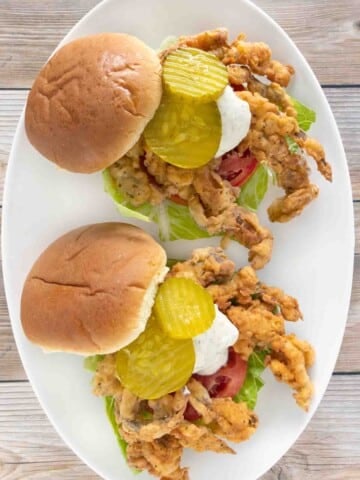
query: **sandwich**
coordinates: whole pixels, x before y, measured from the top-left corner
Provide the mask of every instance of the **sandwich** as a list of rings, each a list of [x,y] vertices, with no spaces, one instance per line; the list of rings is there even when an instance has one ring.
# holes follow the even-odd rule
[[[234,240],[249,250],[249,262],[254,269],[261,269],[271,259],[273,238],[269,229],[260,224],[256,212],[270,186],[275,183],[286,192],[267,209],[271,222],[286,222],[300,214],[306,206],[318,196],[319,188],[310,181],[307,156],[312,157],[324,178],[330,181],[332,174],[322,146],[305,133],[316,119],[315,112],[290,96],[285,90],[294,74],[294,69],[273,59],[270,48],[262,42],[248,43],[242,33],[231,43],[226,29],[216,29],[193,36],[183,36],[166,43],[157,53],[135,37],[126,34],[106,33],[84,37],[69,43],[56,52],[39,74],[29,95],[25,115],[25,127],[30,142],[47,158],[61,167],[73,172],[90,173],[103,170],[104,186],[122,215],[158,224],[160,240],[192,239],[220,236],[225,240]]]
[[[304,410],[308,409],[313,393],[313,387],[308,371],[314,360],[314,351],[309,343],[286,331],[286,321],[294,322],[302,318],[298,302],[279,289],[262,283],[250,265],[237,270],[220,246],[195,249],[188,260],[169,262],[163,248],[150,236],[138,227],[122,223],[101,223],[78,228],[67,233],[53,242],[36,260],[24,284],[21,301],[21,320],[26,337],[47,352],[63,352],[85,356],[85,366],[93,371],[93,393],[105,399],[107,413],[129,466],[163,479],[189,479],[188,469],[180,465],[183,449],[236,454],[228,442],[242,442],[251,437],[258,427],[259,421],[254,409],[262,384],[261,373],[268,367],[278,380],[287,383],[293,390],[296,403]]]
[[[63,169],[80,173],[92,173],[106,168],[127,152],[138,140],[145,127],[154,114],[159,105],[162,93],[160,61],[154,52],[137,38],[126,34],[104,33],[81,38],[71,42],[56,52],[41,70],[35,80],[27,100],[25,112],[25,128],[29,141],[42,155]]]

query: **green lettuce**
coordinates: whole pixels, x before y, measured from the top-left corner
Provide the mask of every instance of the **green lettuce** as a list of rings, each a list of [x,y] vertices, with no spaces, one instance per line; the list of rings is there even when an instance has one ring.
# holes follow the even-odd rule
[[[165,218],[164,220],[168,222],[168,233],[165,228],[162,232],[160,221],[159,224],[160,229],[159,234],[162,240],[171,240],[184,239],[191,240],[201,238],[208,238],[210,235],[204,230],[199,227],[193,218],[187,206],[178,204],[170,201],[165,201],[164,204],[165,213],[164,214]]]
[[[107,396],[104,398],[105,402],[105,408],[107,416],[111,424],[120,448],[125,458],[126,458],[126,454],[127,442],[121,437],[115,417],[114,406],[114,398],[110,396]],[[93,372],[95,372],[99,363],[104,357],[104,355],[94,355],[85,358],[84,363],[84,368]]]
[[[291,97],[291,100],[295,109],[297,112],[297,121],[300,128],[304,131],[308,131],[313,123],[316,121],[316,112],[311,109],[300,102],[294,98]]]
[[[190,240],[209,237],[209,234],[198,226],[192,216],[187,206],[181,205],[168,200],[163,202],[158,206],[153,206],[149,202],[137,207],[132,206],[118,187],[115,182],[108,169],[103,172],[104,189],[112,198],[118,210],[123,216],[135,218],[144,221],[157,223],[159,227],[159,236],[162,241],[172,241],[180,239]]]
[[[111,424],[115,435],[119,446],[126,460],[126,458],[127,442],[121,437],[118,426],[116,422],[114,407],[114,398],[110,396],[106,396],[105,399],[105,406],[107,415],[109,420]]]
[[[183,260],[176,259],[172,258],[168,258],[166,264],[168,268],[171,268],[176,264],[183,261]]]
[[[256,405],[259,391],[260,391],[264,384],[261,375],[266,368],[265,363],[265,359],[269,352],[268,350],[263,350],[261,351],[254,351],[250,356],[248,360],[248,364],[246,377],[243,385],[237,394],[233,398],[234,401],[238,403],[242,402],[246,403],[249,409],[253,410]]]
[[[146,203],[138,207],[133,207],[122,192],[120,191],[115,182],[108,169],[103,171],[103,179],[105,192],[109,194],[115,203],[119,211],[123,216],[135,218],[144,221],[151,222],[152,218],[156,216],[156,208],[150,204]]]
[[[104,355],[92,355],[94,356],[89,356],[84,359],[84,368],[90,371],[95,372],[97,368],[98,364],[104,357]]]
[[[295,142],[293,138],[289,136],[285,136],[286,144],[287,142],[288,149],[291,154],[295,154],[298,153],[300,149],[299,145]]]
[[[241,188],[240,194],[237,200],[238,204],[247,208],[253,211],[257,210],[266,193],[268,189],[269,183],[272,177],[272,172],[266,165],[260,164],[257,168],[254,173]]]

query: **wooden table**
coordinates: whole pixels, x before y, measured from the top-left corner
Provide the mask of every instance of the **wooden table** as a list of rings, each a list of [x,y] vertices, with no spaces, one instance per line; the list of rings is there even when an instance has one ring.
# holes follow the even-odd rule
[[[356,249],[353,293],[345,337],[337,364],[326,394],[317,412],[304,433],[283,459],[264,476],[261,480],[353,480],[360,480],[360,233],[360,4],[358,0],[256,0],[257,4],[270,14],[290,35],[309,61],[321,83],[335,115],[344,143],[352,180],[356,226]],[[0,294],[0,479],[13,480],[33,479],[66,480],[82,479],[93,480],[100,479],[82,463],[64,444],[47,420],[25,376],[12,335],[2,284]],[[98,0],[0,0],[0,187],[2,191],[7,161],[15,128],[30,86],[38,71],[57,44],[78,19],[96,4]]]

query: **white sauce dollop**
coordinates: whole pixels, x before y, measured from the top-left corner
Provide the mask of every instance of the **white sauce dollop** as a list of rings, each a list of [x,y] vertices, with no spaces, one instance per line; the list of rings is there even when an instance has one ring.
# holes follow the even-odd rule
[[[236,147],[247,134],[250,128],[251,114],[248,103],[239,98],[229,84],[224,90],[223,94],[218,98],[217,103],[221,115],[222,129],[222,136],[218,150],[215,155],[215,158],[221,156]]]
[[[193,338],[196,358],[195,365],[193,373],[197,373],[201,375],[210,375],[214,373],[220,368],[227,363],[228,357],[228,348],[234,344],[238,337],[238,330],[223,313],[219,311],[215,304],[216,315],[212,325],[207,331]]]

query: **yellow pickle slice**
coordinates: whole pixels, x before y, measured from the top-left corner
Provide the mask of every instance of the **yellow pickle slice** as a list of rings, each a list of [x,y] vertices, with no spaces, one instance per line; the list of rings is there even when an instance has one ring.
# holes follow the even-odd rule
[[[151,317],[144,332],[133,342],[119,351],[116,358],[117,372],[121,382],[125,387],[140,398],[149,400],[158,398],[169,393],[176,391],[184,386],[192,374],[195,362],[195,353],[192,339],[180,340],[169,338],[157,323],[155,319]]]
[[[185,48],[179,48],[167,56],[163,65],[163,79],[165,86],[171,93],[182,96],[186,99],[196,100],[198,102],[206,102],[216,100],[222,93],[228,82],[228,75],[226,67],[223,64],[215,55],[195,48]]]
[[[157,112],[144,131],[144,137],[148,147],[164,161],[181,168],[197,168],[207,163],[215,156],[220,143],[222,130],[220,113],[216,102],[201,104],[186,102],[176,96],[166,93],[163,97]]]
[[[211,295],[204,288],[188,278],[169,278],[160,286],[156,297],[153,311],[157,320],[166,333],[172,338],[183,339],[192,338],[202,333],[210,328],[215,318],[215,307]]]

